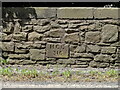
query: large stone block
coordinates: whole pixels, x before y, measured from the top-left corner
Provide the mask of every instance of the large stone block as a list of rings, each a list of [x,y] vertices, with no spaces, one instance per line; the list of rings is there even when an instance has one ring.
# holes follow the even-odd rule
[[[100,42],[101,37],[100,32],[96,31],[97,32],[87,32],[85,36],[85,41],[89,43],[96,43]]]
[[[31,32],[33,33],[29,33],[28,36],[28,40],[30,41],[41,40],[41,39],[43,35],[36,32]]]
[[[95,45],[87,45],[87,52],[92,52],[99,53],[101,48],[99,46]]]
[[[34,7],[34,8],[36,12],[37,18],[47,18],[56,17],[56,9],[55,8],[43,7]]]
[[[30,59],[33,60],[44,60],[45,58],[45,51],[41,49],[42,50],[36,49],[30,49]]]
[[[106,24],[108,25],[105,25],[102,29],[102,42],[114,42],[118,40],[118,26],[114,25]]]
[[[79,43],[80,41],[80,37],[78,33],[73,33],[71,34],[66,34],[63,38],[63,40],[62,38],[63,42],[70,43]]]
[[[49,37],[53,37],[57,38],[62,37],[64,36],[65,32],[63,29],[53,29],[53,30],[46,32],[45,35]]]
[[[83,8],[79,7],[81,8],[76,7],[78,8],[74,7],[65,7],[63,8],[58,8],[57,11],[57,17],[60,18],[93,18],[93,8]]]
[[[27,38],[27,33],[21,32],[19,33],[13,34],[13,37],[14,41],[25,41]]]
[[[62,58],[68,58],[69,56],[69,52],[68,45],[66,44],[51,44],[53,43],[49,44],[51,43],[47,44],[46,49],[46,56],[49,57]]]
[[[118,17],[119,13],[118,15],[119,11],[118,10],[120,9],[117,8],[98,8],[94,9],[94,17],[97,18],[113,18],[117,19],[119,16]]]
[[[102,62],[100,61],[105,62],[110,62],[112,59],[110,55],[106,55],[100,54],[101,55],[96,55],[94,58],[95,61]]]
[[[4,51],[14,51],[14,42],[0,42],[0,49]]]
[[[117,51],[116,47],[102,47],[101,53],[105,53],[110,54],[116,53],[116,49]]]

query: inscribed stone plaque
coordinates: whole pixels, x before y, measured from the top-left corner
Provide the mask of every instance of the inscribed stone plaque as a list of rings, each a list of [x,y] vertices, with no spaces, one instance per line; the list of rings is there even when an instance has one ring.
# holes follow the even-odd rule
[[[49,57],[62,58],[68,58],[68,45],[64,44],[53,44],[49,43],[48,45],[47,43],[46,50],[46,56]]]

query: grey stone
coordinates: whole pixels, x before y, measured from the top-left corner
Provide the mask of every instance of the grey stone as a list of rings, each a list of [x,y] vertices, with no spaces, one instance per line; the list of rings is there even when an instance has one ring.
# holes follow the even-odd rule
[[[109,63],[100,63],[99,67],[101,68],[105,68],[109,66]]]
[[[94,58],[95,61],[99,61],[106,62],[110,62],[111,60],[111,56],[110,55],[98,54],[100,55],[96,55]]]
[[[116,8],[95,8],[94,11],[94,17],[97,18],[113,18],[117,19],[119,17],[118,14],[119,16],[118,12],[120,12],[118,10],[120,9]]]
[[[100,63],[100,62],[91,61],[89,64],[89,66],[95,68],[99,67]]]
[[[93,11],[92,9],[94,8],[79,8],[73,7],[69,8],[66,7],[62,8],[58,8],[57,11],[57,17],[60,18],[93,18],[92,10]]]
[[[12,39],[12,34],[8,35],[4,33],[0,34],[1,36],[2,34],[1,40],[4,41],[11,41]]]
[[[95,45],[87,45],[87,52],[92,52],[99,53],[101,48],[99,46]]]
[[[108,24],[109,25],[105,25],[102,29],[102,42],[114,42],[118,40],[118,27],[116,25],[112,25]]]
[[[78,53],[85,52],[86,48],[86,46],[84,45],[76,46],[78,45],[70,45],[70,51],[73,52]]]
[[[55,8],[43,7],[34,7],[35,10],[37,15],[37,18],[49,18],[56,17],[56,9]]]
[[[29,58],[29,54],[9,54],[9,58],[12,59],[28,59]]]
[[[69,53],[67,52],[69,52],[68,45],[66,44],[56,44],[48,43],[46,47],[46,56],[52,58],[50,57],[61,58],[68,58],[69,57]]]
[[[27,33],[21,32],[19,33],[13,34],[13,37],[14,41],[25,41],[27,36]]]
[[[92,61],[92,59],[90,58],[79,58],[78,61]]]
[[[71,33],[79,32],[79,29],[65,29],[66,33],[70,34]]]
[[[107,54],[111,53],[110,54],[116,53],[116,47],[102,47],[101,53],[109,53]]]
[[[55,43],[58,42],[60,43],[61,42],[61,38],[53,38],[49,37],[51,38],[43,38],[43,41]]]
[[[87,65],[71,65],[72,68],[87,68],[89,66]]]
[[[63,29],[53,29],[53,30],[46,32],[45,35],[49,37],[53,37],[57,38],[62,37],[64,36],[65,32]]]
[[[85,36],[85,41],[89,43],[96,43],[100,42],[101,36],[100,37],[100,32],[96,31],[97,32],[87,32]]]
[[[21,31],[21,26],[19,22],[17,21],[15,24],[14,29],[14,33],[20,33]]]
[[[34,32],[35,31],[39,33],[43,33],[49,31],[51,28],[51,26],[49,25],[45,26],[34,26],[33,30],[34,28]]]
[[[14,26],[12,22],[8,22],[10,23],[7,23],[7,27],[5,28],[3,28],[3,33],[8,33],[6,34],[13,33],[14,29]]]
[[[58,62],[56,63],[63,64],[75,64],[76,60],[74,59],[60,59],[56,61]]]
[[[14,51],[14,42],[0,42],[0,49],[4,51]]]
[[[42,50],[36,49],[30,49],[30,59],[33,60],[44,60],[45,58],[45,51],[41,49]],[[44,52],[43,53],[43,51],[44,51]]]
[[[29,32],[33,31],[33,25],[27,25],[23,27],[22,26],[22,31],[25,32]]]
[[[28,40],[31,41],[36,41],[34,40],[38,41],[36,40],[42,40],[40,39],[44,36],[43,35],[36,32],[31,32],[33,33],[29,33],[28,36]]]
[[[78,33],[73,33],[71,34],[67,34],[63,37],[62,41],[63,39],[63,42],[70,43],[79,43],[80,42],[80,38]]]
[[[78,61],[77,59],[76,64],[79,65],[88,65],[87,61]]]
[[[24,54],[28,52],[28,47],[30,46],[19,43],[15,43],[15,53],[19,53]]]
[[[72,53],[71,51],[70,56],[73,57],[79,58],[77,57],[81,58],[79,57],[84,58],[93,58],[93,54],[89,53],[73,53],[75,52]]]

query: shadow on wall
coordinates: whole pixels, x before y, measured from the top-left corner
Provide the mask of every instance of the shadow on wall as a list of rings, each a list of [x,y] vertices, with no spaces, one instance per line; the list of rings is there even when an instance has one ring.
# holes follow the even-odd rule
[[[37,18],[37,16],[36,12],[34,8],[26,7],[19,7],[19,10],[17,6],[17,8],[15,7],[4,7],[2,8],[2,12],[3,24],[5,28],[6,24],[5,25],[4,21],[14,21],[14,19],[20,19],[18,20],[23,21],[21,20],[26,18],[28,20],[26,22],[30,21],[32,17],[33,18]]]

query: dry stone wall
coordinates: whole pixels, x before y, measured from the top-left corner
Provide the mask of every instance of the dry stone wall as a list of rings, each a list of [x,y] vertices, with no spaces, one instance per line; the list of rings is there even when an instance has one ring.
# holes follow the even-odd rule
[[[48,65],[46,64],[55,65],[67,65],[72,67],[81,68],[93,67],[96,68],[118,67],[120,65],[119,56],[120,56],[119,52],[120,40],[119,42],[120,37],[119,36],[120,32],[119,28],[120,26],[120,22],[118,21],[119,15],[118,16],[119,9],[117,8],[91,8],[83,7],[85,8],[79,7],[58,8],[44,7],[31,7],[33,8],[27,7],[19,8],[14,7],[12,8],[3,8],[3,30],[1,31],[2,37],[1,47],[2,51],[2,58],[4,59],[8,59],[10,60],[10,64],[18,64],[27,65],[31,64]]]

